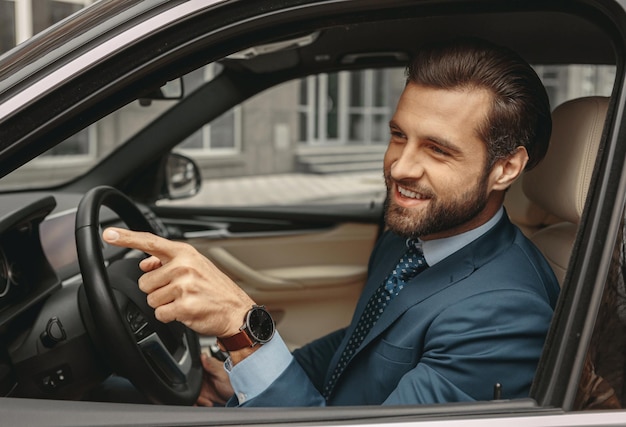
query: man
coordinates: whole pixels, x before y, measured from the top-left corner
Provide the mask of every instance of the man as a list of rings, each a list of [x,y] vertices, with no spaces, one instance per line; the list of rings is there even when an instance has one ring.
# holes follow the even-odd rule
[[[228,405],[288,406],[434,403],[492,399],[495,384],[502,384],[502,399],[527,396],[558,294],[558,283],[539,251],[510,223],[502,206],[506,190],[525,170],[537,164],[546,152],[551,126],[549,104],[545,90],[533,70],[513,52],[478,40],[456,40],[422,47],[409,66],[407,83],[390,124],[390,140],[383,164],[388,194],[385,215],[386,231],[376,245],[369,263],[369,276],[350,325],[290,354],[277,333],[271,338],[271,324],[258,319],[267,315],[252,305],[256,303],[214,265],[188,245],[146,234],[117,229],[104,230],[104,239],[111,244],[139,249],[153,256],[140,263],[144,273],[139,283],[160,322],[178,320],[201,334],[217,336],[231,352],[226,367],[235,394]],[[233,392],[219,362],[205,359],[205,385],[199,403],[208,403]],[[245,332],[254,329],[266,339]],[[252,347],[241,342],[261,341]],[[245,317],[247,329],[240,332]],[[256,319],[253,326],[248,313]]]

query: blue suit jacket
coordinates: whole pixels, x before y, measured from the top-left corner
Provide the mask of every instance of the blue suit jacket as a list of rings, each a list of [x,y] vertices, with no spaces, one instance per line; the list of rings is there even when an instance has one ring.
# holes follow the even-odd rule
[[[385,233],[376,245],[369,264],[369,277],[357,306],[350,326],[315,341],[294,352],[294,360],[278,379],[260,395],[246,402],[243,406],[288,406],[417,404],[493,399],[494,384],[502,383],[502,399],[527,397],[560,289],[551,269],[541,254],[504,215],[494,227],[478,239],[420,274],[405,287],[399,296],[392,301],[353,357],[327,402],[319,394],[333,370],[370,296],[390,272],[406,249],[405,240],[390,232]]]

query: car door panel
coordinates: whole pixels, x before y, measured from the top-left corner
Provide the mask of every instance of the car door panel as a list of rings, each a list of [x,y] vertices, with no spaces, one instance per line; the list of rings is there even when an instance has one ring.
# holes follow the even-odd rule
[[[169,218],[164,211],[160,214],[168,229],[173,231],[177,240],[186,241],[208,258],[242,287],[257,303],[266,305],[273,315],[281,335],[290,348],[296,348],[314,339],[348,324],[367,276],[367,263],[378,234],[378,213],[370,216],[370,221],[353,221],[322,215],[315,221],[294,215],[295,220],[287,221],[284,214],[270,218],[266,215],[243,219],[239,216],[232,216],[230,221],[223,216],[208,215],[178,216],[172,216],[172,208],[168,208]]]

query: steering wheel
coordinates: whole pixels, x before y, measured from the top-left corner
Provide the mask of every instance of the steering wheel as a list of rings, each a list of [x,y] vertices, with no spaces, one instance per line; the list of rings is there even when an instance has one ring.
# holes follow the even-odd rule
[[[162,323],[155,318],[154,311],[146,302],[146,295],[138,288],[137,281],[142,273],[138,266],[139,259],[124,259],[113,262],[106,268],[104,259],[99,217],[102,206],[106,206],[115,212],[131,230],[153,232],[153,228],[135,204],[122,193],[112,187],[102,186],[93,189],[86,193],[78,206],[75,233],[78,256],[86,297],[96,333],[94,339],[106,353],[111,366],[116,373],[127,378],[152,402],[162,404],[191,405],[195,403],[200,391],[202,376],[199,341],[196,333],[178,322]]]

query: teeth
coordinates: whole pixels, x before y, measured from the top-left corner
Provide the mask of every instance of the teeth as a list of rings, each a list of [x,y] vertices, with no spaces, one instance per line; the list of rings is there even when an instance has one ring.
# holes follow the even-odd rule
[[[402,187],[398,186],[398,189],[399,193],[405,197],[417,199],[423,199],[425,198],[422,194],[411,191]]]

